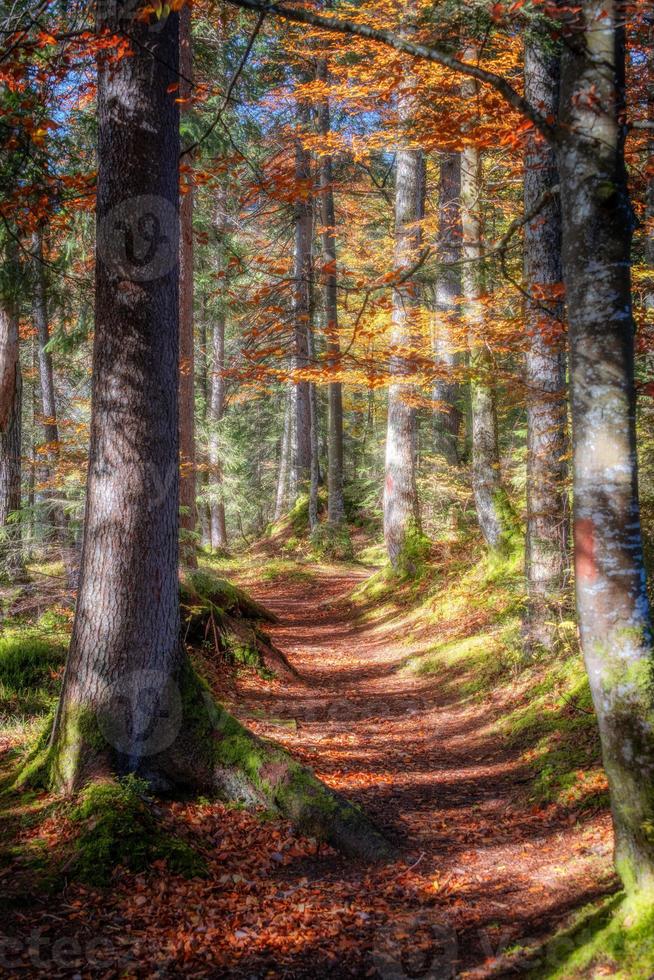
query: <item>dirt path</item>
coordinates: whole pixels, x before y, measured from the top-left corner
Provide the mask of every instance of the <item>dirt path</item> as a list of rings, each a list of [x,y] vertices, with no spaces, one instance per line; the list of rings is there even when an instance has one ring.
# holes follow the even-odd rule
[[[255,730],[279,740],[330,784],[363,805],[402,851],[397,862],[371,866],[347,860],[324,845],[298,835],[292,825],[213,800],[158,801],[157,812],[165,827],[186,840],[206,858],[206,875],[184,878],[159,861],[141,874],[117,867],[109,889],[92,889],[58,870],[56,890],[51,894],[41,876],[46,854],[69,854],[73,831],[61,802],[43,793],[19,802],[14,818],[16,856],[0,870],[0,911],[6,914],[0,933],[0,977],[119,978],[176,977],[302,980],[354,978],[446,980],[516,975],[501,951],[549,936],[569,911],[613,888],[610,830],[607,815],[583,816],[531,806],[526,798],[529,783],[517,750],[508,751],[495,734],[493,724],[502,704],[461,701],[440,677],[418,678],[400,670],[405,658],[436,639],[408,610],[364,621],[346,598],[366,574],[363,570],[317,568],[308,580],[246,583],[280,618],[273,637],[303,676],[304,683],[265,682],[250,671],[231,682],[220,661],[208,659],[218,691]],[[30,807],[52,806],[52,816],[35,823],[26,822]]]
[[[418,679],[398,669],[413,649],[402,613],[380,624],[359,624],[344,598],[367,573],[322,569],[312,581],[261,585],[253,590],[282,620],[272,631],[275,640],[308,683],[296,689],[254,687],[244,692],[251,711],[275,718],[273,724],[258,723],[259,730],[283,742],[332,785],[360,802],[402,846],[407,863],[416,865],[397,890],[396,919],[401,924],[398,936],[373,938],[372,959],[382,976],[396,976],[414,928],[426,926],[444,945],[441,954],[425,953],[434,959],[424,977],[448,976],[443,960],[455,961],[456,976],[505,975],[496,957],[504,948],[527,944],[550,934],[568,912],[612,888],[610,827],[606,815],[571,818],[552,808],[533,807],[526,798],[528,778],[515,751],[507,751],[492,729],[497,706],[453,700],[440,690],[438,678]]]

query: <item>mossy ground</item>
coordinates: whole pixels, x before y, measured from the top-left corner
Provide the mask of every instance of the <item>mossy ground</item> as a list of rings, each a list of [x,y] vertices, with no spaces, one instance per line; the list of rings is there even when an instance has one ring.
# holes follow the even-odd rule
[[[531,980],[578,980],[611,976],[617,980],[649,980],[654,973],[654,906],[649,898],[637,900],[629,899],[621,892],[583,908],[573,915],[569,923],[541,945],[508,949],[506,957],[507,975],[517,972]]]
[[[599,738],[586,675],[569,609],[564,603],[552,613],[557,643],[554,651],[527,652],[523,643],[521,627],[526,601],[523,584],[523,554],[515,546],[503,555],[488,555],[481,550],[477,563],[470,562],[471,544],[448,538],[432,546],[429,564],[422,565],[419,576],[394,571],[386,564],[353,593],[363,620],[378,621],[400,607],[416,626],[439,638],[424,645],[419,654],[406,658],[404,669],[419,676],[438,675],[440,688],[452,697],[485,700],[491,697],[506,702],[496,721],[496,732],[509,746],[521,748],[524,760],[533,773],[529,791],[533,801],[555,803],[573,808],[607,805],[607,784],[600,762]]]
[[[153,812],[153,803],[149,796],[147,784],[132,775],[119,780],[90,783],[81,791],[77,804],[70,813],[71,821],[79,827],[79,833],[74,843],[73,870],[80,880],[89,884],[104,886],[108,885],[117,867],[123,866],[133,871],[149,870],[156,861],[164,861],[171,872],[188,876],[203,875],[206,871],[206,863],[190,843],[175,835],[162,829]]]

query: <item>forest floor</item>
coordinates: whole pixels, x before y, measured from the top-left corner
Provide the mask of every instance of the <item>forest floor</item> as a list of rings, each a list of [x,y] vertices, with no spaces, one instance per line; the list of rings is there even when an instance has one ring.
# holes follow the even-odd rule
[[[71,880],[55,890],[38,890],[35,859],[61,847],[71,833],[68,819],[45,793],[25,798],[4,820],[20,846],[0,873],[3,906],[11,906],[1,930],[0,975],[40,976],[359,977],[471,978],[512,976],[533,970],[550,977],[571,949],[547,941],[572,910],[615,891],[610,820],[605,807],[534,800],[524,745],[499,736],[497,722],[518,697],[515,686],[500,683],[480,697],[452,679],[451,667],[419,673],[406,666],[433,648],[436,626],[420,618],[400,588],[379,594],[371,587],[374,569],[353,565],[274,563],[263,553],[240,568],[236,562],[226,572],[280,617],[269,632],[302,677],[296,682],[264,678],[245,670],[226,682],[224,670],[212,677],[222,701],[251,728],[282,743],[330,785],[362,805],[400,850],[398,861],[377,867],[346,860],[326,846],[297,836],[285,822],[206,800],[164,804],[160,811],[167,826],[191,840],[207,860],[207,876],[188,879],[170,873],[163,862],[145,874],[118,870],[109,889],[94,889]]]

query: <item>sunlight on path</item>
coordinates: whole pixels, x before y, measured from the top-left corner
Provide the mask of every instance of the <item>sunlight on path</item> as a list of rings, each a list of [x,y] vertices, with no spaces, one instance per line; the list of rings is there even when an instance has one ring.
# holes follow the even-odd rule
[[[260,719],[253,725],[263,734],[281,741],[331,785],[362,803],[389,835],[401,842],[409,864],[418,861],[421,886],[432,895],[432,906],[445,909],[457,935],[460,976],[500,975],[490,962],[508,946],[523,945],[551,930],[569,910],[607,890],[611,884],[609,823],[605,815],[577,822],[563,817],[552,807],[543,809],[528,803],[528,779],[517,750],[508,750],[494,732],[494,707],[467,699],[458,701],[440,690],[438,677],[418,678],[400,670],[405,659],[417,650],[406,615],[381,624],[360,623],[347,595],[367,576],[363,570],[319,568],[311,581],[248,584],[255,595],[281,617],[271,632],[306,682],[293,688],[274,684],[270,690],[245,685],[244,698]],[[488,966],[469,974],[462,968],[487,960]]]

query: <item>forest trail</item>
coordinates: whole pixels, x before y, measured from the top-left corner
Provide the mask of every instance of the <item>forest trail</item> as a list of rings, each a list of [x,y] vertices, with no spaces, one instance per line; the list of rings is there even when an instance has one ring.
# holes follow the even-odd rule
[[[432,966],[422,977],[448,976],[443,958],[453,960],[453,976],[502,976],[502,950],[530,944],[551,934],[570,911],[615,887],[611,867],[611,829],[607,814],[576,814],[526,803],[528,777],[518,749],[507,749],[493,729],[500,705],[460,698],[437,677],[417,677],[401,669],[403,662],[420,648],[405,610],[379,621],[363,620],[347,596],[370,574],[364,570],[316,567],[310,580],[247,584],[254,595],[281,618],[270,633],[307,682],[298,686],[246,684],[241,692],[250,713],[247,722],[262,733],[281,741],[329,784],[361,803],[390,837],[399,843],[410,872],[402,874],[393,903],[393,929],[373,937],[372,958],[381,976],[402,976],[394,970],[414,947],[415,931],[422,932]],[[361,872],[342,866],[333,875],[354,879]],[[430,935],[442,953],[429,952]]]

